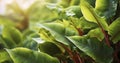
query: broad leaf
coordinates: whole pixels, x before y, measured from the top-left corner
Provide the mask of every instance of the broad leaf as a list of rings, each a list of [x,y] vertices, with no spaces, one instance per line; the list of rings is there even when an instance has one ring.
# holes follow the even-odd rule
[[[39,24],[39,26],[49,31],[52,35],[57,41],[62,43],[66,45],[70,44],[69,40],[65,37],[65,33],[67,33],[65,28],[63,24],[57,23],[42,23],[44,24]],[[69,30],[69,32],[70,32],[70,31]]]
[[[55,58],[50,56],[47,54],[41,52],[33,51],[29,49],[25,48],[16,48],[14,49],[6,49],[10,56],[14,62],[15,63],[61,63],[58,61],[59,60]]]
[[[82,13],[80,7],[78,6],[71,6],[67,8],[66,9],[66,14],[70,12],[70,11],[74,13],[75,15],[74,16],[78,18],[82,17]]]
[[[95,38],[89,38],[85,36],[83,37],[78,36],[74,36],[72,37],[68,37],[69,40],[77,47],[82,51],[92,58],[93,59],[98,63],[111,63],[112,61],[112,53],[113,51],[111,47],[109,47]]]
[[[9,44],[10,43],[6,43],[2,37],[0,35],[0,49],[3,49],[4,47],[9,48],[11,46],[7,44]]]
[[[0,50],[0,63],[13,63],[10,57],[9,58],[9,54],[4,50]]]
[[[120,29],[119,31],[120,27],[120,17],[114,21],[109,27],[108,33],[109,33],[110,36],[111,34],[111,40],[115,43],[117,43],[120,39]]]
[[[13,47],[14,47],[22,41],[22,36],[20,31],[13,27],[4,26],[4,28],[2,32],[2,36],[5,41],[8,47],[9,45],[10,47],[10,48]],[[11,46],[11,45],[12,45],[12,46]]]
[[[32,50],[38,50],[38,43],[31,38],[25,38],[27,39],[23,41],[20,45],[21,47],[28,48]]]
[[[31,34],[35,33],[35,31],[28,29],[24,31],[23,32],[23,39],[25,39],[31,35]]]
[[[95,12],[93,8],[90,4],[83,0],[81,2],[83,3],[80,4],[81,10],[82,11],[84,18],[85,16],[85,19],[91,22],[95,22],[96,23],[105,30],[109,29],[108,28],[108,25],[105,20],[105,19],[98,16]]]
[[[117,8],[117,0],[96,0],[96,4],[95,9],[99,15],[103,17],[110,18],[114,16],[116,12]]]
[[[84,17],[81,17],[79,23],[80,28],[83,29],[83,30],[85,34],[89,32],[91,29],[95,29],[95,28],[99,27],[97,24],[86,20]]]
[[[59,47],[55,44],[51,42],[45,42],[40,44],[39,43],[39,47],[40,51],[46,53],[50,55],[55,56],[58,54],[61,54],[62,52]]]
[[[95,37],[101,41],[104,39],[104,35],[101,30],[100,28],[95,28],[97,29],[90,30],[88,34],[87,35],[91,37]]]
[[[52,42],[57,41],[55,39],[49,31],[42,28],[41,28],[39,32],[40,36],[40,39],[44,40],[42,41]]]

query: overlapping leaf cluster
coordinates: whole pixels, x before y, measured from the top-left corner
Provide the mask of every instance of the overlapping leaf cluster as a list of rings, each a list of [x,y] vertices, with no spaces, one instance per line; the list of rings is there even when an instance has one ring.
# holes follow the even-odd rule
[[[120,40],[120,33],[119,29],[120,25],[119,26],[120,20],[120,13],[119,15],[120,4],[119,0],[63,0],[59,1],[53,0],[48,1],[46,0],[44,1],[38,1],[36,2],[27,10],[16,11],[13,15],[17,15],[17,17],[20,13],[20,15],[25,18],[20,18],[16,19],[16,17],[10,16],[8,15],[0,18],[0,63],[119,63],[120,59],[117,55],[119,55],[120,50],[118,48],[120,45],[118,45]],[[15,7],[11,9],[15,10],[17,8]],[[6,22],[3,21],[5,20]]]

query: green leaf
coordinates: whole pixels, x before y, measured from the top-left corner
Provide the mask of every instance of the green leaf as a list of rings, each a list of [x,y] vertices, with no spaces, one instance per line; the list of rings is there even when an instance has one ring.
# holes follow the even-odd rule
[[[41,23],[43,24],[39,24],[39,26],[49,31],[52,35],[57,41],[62,43],[66,45],[70,44],[69,40],[65,37],[65,29],[64,25],[63,25],[59,23]]]
[[[65,8],[69,6],[71,1],[72,0],[59,0],[61,1],[57,3]]]
[[[84,0],[86,1],[91,5],[94,7],[95,7],[95,1],[97,0]],[[82,2],[81,1],[81,3],[82,3]]]
[[[47,2],[51,3],[55,3],[59,0],[44,0]]]
[[[98,16],[95,12],[93,8],[90,4],[83,0],[81,2],[83,3],[80,4],[81,10],[82,11],[84,18],[85,16],[85,19],[91,22],[97,23],[97,24],[105,30],[108,30],[108,25],[105,20],[105,19]]]
[[[92,58],[93,59],[98,63],[111,63],[112,61],[112,55],[113,51],[111,47],[109,47],[95,38],[89,38],[85,36],[82,37],[78,36],[74,36],[72,37],[68,37],[69,40],[77,47],[82,51]]]
[[[10,57],[9,58],[9,54],[4,50],[0,50],[0,63],[13,63]]]
[[[22,41],[22,35],[20,31],[13,27],[4,26],[4,28],[2,32],[2,36],[8,47],[9,46],[10,48],[14,47]],[[11,45],[12,45],[12,46],[11,47]]]
[[[96,4],[95,9],[100,16],[108,18],[112,17],[116,14],[117,6],[117,0],[96,0]]]
[[[74,5],[79,5],[80,4],[80,0],[71,0],[70,4],[71,6]]]
[[[15,26],[14,22],[7,17],[4,16],[0,16],[0,25],[4,25]]]
[[[49,31],[45,29],[41,28],[40,27],[39,35],[40,33],[40,38],[44,41],[51,42],[55,42],[56,40],[55,39]]]
[[[115,43],[117,43],[120,39],[120,29],[119,31],[120,25],[120,17],[116,19],[109,27],[108,34],[111,35],[111,40]]]
[[[35,31],[28,29],[24,31],[23,34],[23,38],[25,39],[32,34],[36,32]]]
[[[1,24],[0,27],[0,35],[2,35],[3,26]]]
[[[85,34],[89,32],[91,29],[95,29],[95,28],[99,27],[97,24],[86,20],[84,17],[81,17],[79,23],[80,28],[83,29],[83,30]]]
[[[0,35],[0,47],[2,47],[1,49],[5,48],[4,47],[9,48],[8,44],[4,41],[2,37]],[[1,45],[2,45],[3,46],[1,46]]]
[[[88,34],[87,35],[91,37],[95,37],[101,41],[104,39],[104,35],[101,30],[100,28],[95,28],[97,29],[90,30]]]
[[[27,11],[29,11],[28,15],[29,13],[31,18],[29,19],[32,21],[34,21],[46,22],[56,19],[58,17],[58,13],[54,11],[47,7],[47,4],[45,2],[41,1],[37,0],[39,1],[37,1],[32,5],[34,6],[30,6],[32,7]],[[42,15],[41,16],[41,14],[42,14]]]
[[[31,38],[25,38],[27,39],[23,41],[20,45],[22,47],[28,48],[32,50],[38,50],[38,43]]]
[[[66,9],[66,13],[73,12],[75,15],[72,16],[79,18],[82,17],[82,13],[80,7],[78,6],[71,6],[67,8]]]
[[[39,46],[40,51],[46,53],[50,55],[55,56],[58,54],[61,54],[62,52],[59,47],[55,44],[51,42],[43,42],[45,43],[40,43]]]
[[[35,51],[33,51],[29,49],[20,47],[21,48],[10,49],[6,49],[10,56],[14,62],[15,63],[60,63],[57,58],[52,57],[47,54],[41,52]]]

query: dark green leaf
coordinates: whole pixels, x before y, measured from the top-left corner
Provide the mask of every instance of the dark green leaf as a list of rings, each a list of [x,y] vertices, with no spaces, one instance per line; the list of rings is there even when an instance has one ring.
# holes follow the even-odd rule
[[[27,39],[23,41],[19,46],[26,48],[28,48],[32,50],[38,50],[38,43],[31,38],[25,38]]]
[[[41,52],[33,51],[29,49],[25,48],[16,48],[14,49],[6,49],[10,56],[14,62],[15,63],[60,63],[57,58],[52,57],[47,54]]]
[[[95,38],[89,38],[85,36],[83,37],[78,36],[74,36],[72,37],[68,37],[69,40],[77,47],[82,51],[92,58],[93,59],[98,63],[111,63],[112,61],[112,55],[113,51],[111,47],[109,47]]]
[[[28,29],[24,31],[23,34],[23,38],[25,39],[32,34],[36,32],[35,31]]]
[[[22,35],[20,31],[13,27],[4,26],[4,28],[2,32],[2,36],[5,41],[8,47],[9,45],[10,47],[10,48],[13,47],[14,47],[22,41]],[[11,45],[12,45],[12,46],[11,46]]]
[[[9,47],[8,43],[5,42],[1,36],[0,37],[0,46],[1,48],[0,49],[3,49],[4,47],[9,48]]]
[[[113,17],[115,15],[117,8],[117,0],[96,0],[96,4],[95,9],[100,16],[108,18]]]
[[[39,46],[40,51],[46,53],[50,55],[55,56],[58,54],[61,54],[62,52],[58,46],[51,42],[43,42],[45,43],[40,43]]]

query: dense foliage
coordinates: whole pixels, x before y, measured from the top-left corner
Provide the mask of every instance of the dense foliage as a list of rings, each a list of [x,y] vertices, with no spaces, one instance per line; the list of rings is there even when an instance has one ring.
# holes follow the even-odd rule
[[[17,2],[12,2],[14,3],[8,5],[8,11],[5,16],[1,15],[0,18],[0,63],[120,63],[120,48],[119,50],[120,44],[120,29],[119,31],[120,23],[120,1],[118,0],[59,0],[36,0],[30,7],[25,10],[21,9]]]

